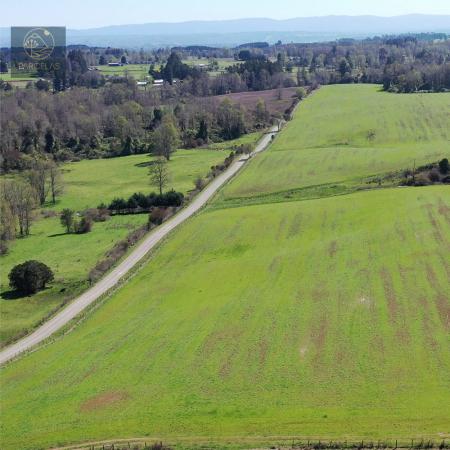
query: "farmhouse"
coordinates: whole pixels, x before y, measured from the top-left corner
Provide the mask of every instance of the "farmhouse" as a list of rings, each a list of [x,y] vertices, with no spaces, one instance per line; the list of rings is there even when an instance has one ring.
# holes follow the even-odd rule
[[[107,64],[109,65],[107,66],[113,67],[117,67],[122,66],[122,64],[118,62],[111,62]]]
[[[162,79],[155,79],[153,82],[154,85],[161,86],[164,84],[164,80]]]

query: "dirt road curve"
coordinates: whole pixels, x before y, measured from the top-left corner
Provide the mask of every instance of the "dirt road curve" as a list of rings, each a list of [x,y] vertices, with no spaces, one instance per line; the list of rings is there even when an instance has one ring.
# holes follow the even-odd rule
[[[116,285],[122,277],[140,261],[152,248],[175,228],[203,207],[219,188],[241,169],[251,155],[243,156],[232,164],[228,169],[217,177],[187,206],[169,220],[158,227],[145,238],[128,257],[121,262],[118,266],[83,294],[75,299],[71,303],[29,335],[2,350],[0,354],[0,365],[42,342],[65,325],[106,292]],[[278,127],[273,127],[259,142],[252,155],[262,151],[267,147]]]

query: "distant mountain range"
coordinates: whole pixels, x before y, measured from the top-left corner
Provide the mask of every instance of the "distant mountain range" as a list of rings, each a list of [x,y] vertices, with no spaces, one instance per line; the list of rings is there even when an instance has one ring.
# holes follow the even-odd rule
[[[284,20],[257,18],[217,21],[193,21],[177,23],[153,23],[126,25],[118,25],[79,30],[67,29],[67,44],[83,44],[93,46],[110,46],[143,48],[183,45],[199,45],[232,46],[245,42],[264,41],[271,43],[281,40],[285,42],[307,42],[333,40],[340,38],[360,38],[386,34],[399,34],[413,32],[441,32],[450,33],[450,15],[428,15],[415,14],[391,17],[367,16],[329,16],[296,18]],[[0,46],[9,46],[9,28],[0,28]]]

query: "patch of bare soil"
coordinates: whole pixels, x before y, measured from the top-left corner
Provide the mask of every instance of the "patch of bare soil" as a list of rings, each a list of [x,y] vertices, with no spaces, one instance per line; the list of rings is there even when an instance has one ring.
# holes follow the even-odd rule
[[[99,394],[85,401],[80,407],[80,411],[85,412],[89,412],[99,410],[109,406],[113,406],[129,398],[129,394],[125,391],[110,391],[103,393]]]
[[[220,102],[227,98],[233,102],[242,106],[249,111],[255,110],[257,102],[261,99],[265,102],[266,107],[271,114],[284,114],[288,109],[292,107],[292,104],[296,97],[297,87],[292,87],[290,88],[275,89],[271,90],[242,92],[227,94],[213,97],[216,101]]]
[[[334,257],[337,251],[337,241],[335,240],[333,240],[330,244],[329,246],[328,253],[330,257]]]

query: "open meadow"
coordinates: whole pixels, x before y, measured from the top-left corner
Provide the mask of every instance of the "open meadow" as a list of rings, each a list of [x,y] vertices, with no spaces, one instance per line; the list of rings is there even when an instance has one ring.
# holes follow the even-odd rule
[[[101,73],[106,76],[123,76],[127,75],[131,76],[137,80],[144,80],[150,74],[148,73],[150,66],[149,64],[127,64],[120,66],[110,66],[106,65],[96,66],[96,69]]]
[[[31,78],[14,76],[9,70],[8,72],[6,72],[0,73],[0,80],[7,82],[12,86],[14,87],[25,88],[29,81],[34,82],[38,80],[35,78]]]
[[[416,166],[436,161],[449,155],[450,141],[450,94],[419,94],[395,95],[380,91],[379,85],[336,85],[323,87],[301,103],[295,116],[278,138],[270,151],[258,156],[239,178],[222,192],[224,199],[258,196],[327,185],[352,186],[364,186],[364,178],[404,169],[412,169],[415,161]]]
[[[239,447],[249,437],[266,446],[291,437],[345,441],[426,438],[438,440],[448,437],[450,410],[450,348],[448,338],[450,327],[450,188],[444,185],[366,190],[338,196],[327,196],[318,189],[316,198],[299,201],[275,195],[279,192],[329,182],[360,184],[362,177],[410,166],[411,158],[420,163],[434,161],[448,153],[449,125],[449,95],[397,95],[381,93],[376,86],[332,86],[320,89],[299,106],[294,118],[265,153],[257,156],[220,192],[210,206],[181,226],[154,251],[148,263],[70,333],[4,367],[1,371],[3,418],[2,449],[35,449],[84,441],[141,437],[173,442],[183,439],[219,442],[218,448]],[[275,194],[273,199],[249,206],[239,199],[249,195],[257,202],[260,194]],[[368,142],[368,130],[375,132]]]
[[[120,66],[112,66],[104,65],[95,67],[104,75],[107,76],[123,76],[127,74],[138,80],[145,80],[149,73],[150,64],[127,64]],[[217,70],[210,73],[214,76],[224,71],[228,67],[239,62],[231,58],[188,58],[182,61],[188,65],[193,67],[194,66],[200,67],[201,65],[208,66],[210,61],[217,61]]]
[[[279,436],[301,436],[335,439],[438,438],[448,431],[450,354],[448,346],[449,314],[448,290],[450,235],[450,212],[447,187],[435,186],[422,188],[388,189],[325,199],[206,211],[182,227],[155,253],[151,261],[133,279],[92,314],[70,334],[2,369],[4,425],[2,448],[30,449],[85,440],[137,437],[162,437],[168,441],[184,436],[238,440],[242,436]]]
[[[88,160],[65,164],[63,174],[66,185],[66,191],[60,202],[56,205],[58,209],[69,207],[81,210],[90,207],[96,207],[100,202],[108,203],[114,198],[120,196],[127,197],[138,191],[149,193],[156,188],[149,185],[149,167],[152,160],[147,154],[115,158]],[[236,141],[213,144],[207,149],[180,149],[173,156],[168,165],[169,175],[169,188],[186,194],[194,188],[194,180],[199,177],[205,177],[211,166],[218,164],[227,156],[233,144],[243,142],[253,142],[259,137],[255,133],[243,137]]]
[[[225,72],[225,68],[241,63],[233,58],[200,58],[190,57],[183,59],[183,63],[184,63],[192,67],[205,68],[212,62],[216,63],[215,70],[209,71],[209,74],[214,77],[219,75]]]
[[[0,312],[2,319],[0,341],[2,345],[25,333],[63,304],[88,287],[87,275],[99,259],[119,241],[123,239],[136,228],[146,223],[147,215],[114,216],[106,222],[95,223],[92,232],[85,234],[66,234],[57,215],[44,218],[41,213],[37,211],[37,219],[31,230],[31,235],[14,241],[7,255],[1,257],[0,277],[1,284]],[[156,189],[149,184],[148,168],[151,158],[147,154],[105,159],[91,160],[69,163],[63,165],[64,193],[55,205],[45,204],[42,210],[59,212],[66,207],[79,211],[89,208],[95,208],[102,202],[107,204],[116,197],[127,198],[135,192],[149,193]],[[229,153],[231,147],[240,143],[255,142],[259,136],[257,132],[237,140],[212,145],[210,149],[180,150],[175,153],[168,166],[170,179],[168,187],[186,194],[194,188],[194,181],[199,177],[205,177],[211,166],[222,162]],[[30,297],[17,298],[11,295],[8,283],[8,274],[13,266],[30,259],[37,259],[51,267],[55,274],[55,282],[48,288]]]

